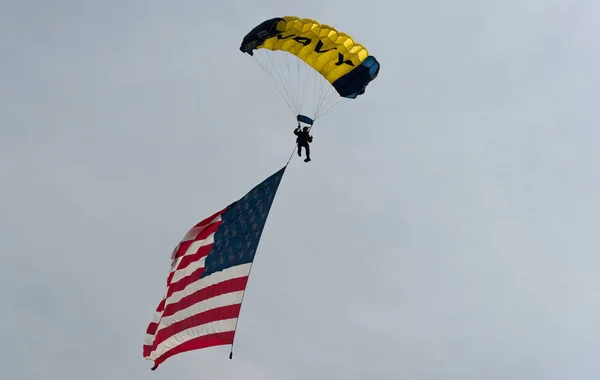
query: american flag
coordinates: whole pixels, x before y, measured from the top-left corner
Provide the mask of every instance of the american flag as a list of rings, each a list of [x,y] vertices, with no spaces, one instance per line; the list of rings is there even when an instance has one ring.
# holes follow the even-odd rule
[[[179,353],[215,346],[233,344],[239,314],[250,271],[265,223],[280,182],[287,167],[283,167],[247,193],[244,197],[196,224],[176,247],[171,256],[171,268],[167,280],[166,294],[159,304],[147,329],[143,347],[143,358],[154,361],[153,371],[168,358]]]

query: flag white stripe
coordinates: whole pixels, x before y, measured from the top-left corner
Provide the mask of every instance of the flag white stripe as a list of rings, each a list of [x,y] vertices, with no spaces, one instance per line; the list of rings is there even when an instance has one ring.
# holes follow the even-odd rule
[[[171,285],[173,285],[179,281],[187,277],[195,271],[199,269],[204,267],[206,257],[204,257],[190,264],[186,267],[182,269],[178,270],[174,272],[173,277],[171,281]]]
[[[199,337],[222,332],[234,331],[235,329],[237,318],[233,318],[231,319],[216,321],[205,324],[188,329],[181,332],[160,343],[155,350],[150,353],[150,359],[155,360],[169,350],[174,348],[188,341]]]
[[[195,241],[192,243],[190,245],[183,256],[185,256],[193,254],[197,252],[200,247],[214,243],[214,232],[213,232],[206,238],[201,240]]]
[[[171,266],[170,275],[180,269],[179,268],[180,263],[185,256],[193,254],[197,252],[200,247],[204,246],[209,245],[214,243],[214,233],[211,233],[206,239],[200,240],[193,243],[189,246],[185,253],[176,259],[176,263]]]
[[[185,297],[190,295],[200,290],[227,280],[248,276],[250,271],[251,263],[248,263],[228,268],[222,271],[213,273],[213,274],[195,282],[188,284],[188,286],[182,290],[174,293],[168,298],[166,299],[164,308],[166,309],[167,306],[178,302]],[[145,345],[152,345],[156,331],[154,335],[150,334],[146,334],[144,341]],[[155,312],[152,322],[159,323],[162,317],[163,312]]]
[[[165,308],[169,305],[179,302],[181,299],[207,287],[217,284],[221,282],[237,278],[248,276],[251,268],[251,263],[246,263],[228,268],[222,271],[216,272],[195,282],[189,284],[182,290],[174,293],[165,301]]]
[[[166,317],[162,319],[156,331],[156,336],[160,330],[173,324],[203,312],[217,308],[230,305],[241,304],[244,292],[243,290],[224,294],[199,302],[185,309],[179,311],[171,316]],[[145,340],[149,346],[154,338],[154,335],[147,334]]]
[[[156,311],[155,312],[152,318],[151,323],[157,323],[159,322],[162,315],[162,312]]]
[[[186,234],[182,240],[182,242],[184,242],[196,239],[199,234],[205,229],[218,222],[221,221],[221,215],[219,215],[216,217],[211,221],[207,224],[203,226],[196,226],[189,230]]]

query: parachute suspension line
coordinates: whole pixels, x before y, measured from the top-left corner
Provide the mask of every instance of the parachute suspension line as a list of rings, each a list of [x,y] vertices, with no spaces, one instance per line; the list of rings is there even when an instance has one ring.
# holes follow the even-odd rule
[[[322,86],[320,92],[322,95],[319,108],[317,111],[315,116],[319,118],[323,116],[341,105],[349,101],[351,99],[341,97],[330,83],[324,80],[322,83]],[[327,91],[323,91],[325,86],[327,86]],[[329,100],[329,104],[325,105]]]
[[[284,52],[267,50],[264,55],[269,59],[270,67],[267,71],[268,76],[279,89],[282,96],[286,101],[290,109],[294,115],[301,113],[303,104],[303,100],[300,96],[301,76],[301,71],[300,60],[293,56],[294,62],[290,62],[291,57]],[[296,75],[292,75],[295,68]],[[298,82],[294,83],[295,76]],[[259,57],[260,53],[255,56]]]
[[[283,92],[286,89],[280,87],[272,74],[267,68],[267,64],[262,62],[255,54],[255,58],[249,57],[250,60],[255,64],[260,67],[265,74],[265,75],[271,79],[273,87],[274,87],[292,111],[294,108],[290,103],[288,99]]]
[[[321,91],[318,86],[320,78],[319,77],[315,75],[313,78],[313,97],[314,99],[318,99],[319,95]],[[312,115],[316,118],[320,102],[320,99],[315,101],[314,105],[313,103],[313,108]],[[323,84],[321,81],[321,85]]]
[[[315,120],[323,116],[332,109],[338,107],[339,103],[347,99],[339,97],[334,88],[329,81],[295,55],[282,51],[275,51],[266,49],[257,52],[249,58],[262,69],[265,74],[271,81],[274,87],[283,99],[294,116],[304,114]],[[307,103],[309,97],[312,104]]]
[[[298,102],[296,94],[294,94],[294,86],[292,82],[291,75],[288,74],[291,73],[291,68],[289,62],[285,58],[280,52],[271,52],[271,58],[275,63],[279,70],[279,74],[280,78],[283,78],[283,82],[284,86],[287,90],[290,97],[290,102],[294,104],[294,109],[291,110],[294,112],[298,112],[300,106]],[[284,68],[284,64],[287,69],[286,71]]]
[[[292,87],[289,82],[289,78],[284,71],[282,67],[281,62],[277,59],[278,53],[273,51],[267,50],[267,54],[271,62],[271,72],[273,72],[273,67],[277,68],[276,69],[277,78],[281,81],[282,85],[281,86],[288,96],[287,100],[289,105],[292,112],[296,111],[298,106],[294,96],[291,91]],[[274,76],[271,77],[274,78]]]
[[[300,83],[301,73],[302,68],[299,60],[296,60],[296,65],[297,79],[297,83]]]
[[[302,87],[299,79],[298,81],[298,86],[296,94],[298,99],[298,105],[297,114],[302,113],[302,108],[303,108],[306,91],[308,81],[305,81],[304,86],[304,91],[302,91]],[[301,78],[301,73],[303,69],[300,64],[299,60],[296,59],[296,65],[298,76],[298,78]],[[309,74],[310,76],[310,71]]]
[[[292,75],[293,71],[292,63],[290,63],[288,59],[283,58],[282,61],[284,61],[285,65],[287,69],[287,75],[284,75],[287,81],[287,87],[291,89],[295,86],[292,85],[293,81],[294,80]],[[297,112],[301,108],[301,104],[298,103],[297,98],[298,97],[294,96],[292,97],[295,102],[295,109],[292,111]],[[299,79],[298,82],[299,84]]]
[[[330,82],[318,72],[295,55],[284,51],[263,49],[258,51],[252,56],[248,56],[267,76],[294,116],[305,115],[316,121],[349,100],[340,96]]]
[[[306,80],[304,84],[304,89],[301,102],[302,108],[304,105],[304,99],[305,99],[308,88],[309,80]],[[309,78],[313,78],[317,76],[315,76],[315,71],[307,68],[309,67],[303,64],[302,67],[308,72]],[[301,63],[300,59],[296,58],[295,59],[299,68],[301,67]]]
[[[285,76],[291,80],[295,77],[292,75],[295,70],[296,72],[296,77],[297,81],[293,85],[290,83],[290,88],[292,88],[296,102],[296,107],[294,111],[296,115],[302,113],[302,109],[304,105],[307,83],[304,83],[304,92],[302,89],[302,85],[301,80],[305,67],[299,63],[302,63],[298,58],[294,56],[290,56],[286,54],[281,54],[283,60],[287,62],[289,69],[289,74]],[[293,61],[290,64],[290,58]],[[293,70],[291,66],[294,66],[294,70]]]
[[[330,106],[324,107],[319,107],[319,109],[315,114],[315,119],[323,116],[330,112],[341,105],[346,103],[351,99],[345,98],[339,98],[334,94],[327,96],[327,94],[331,91],[330,87],[327,92],[323,97],[324,98],[323,102],[325,102],[325,100],[331,99],[335,99],[335,101]]]
[[[315,100],[313,113],[315,121],[342,104],[346,103],[349,99],[340,97],[339,95],[333,86],[328,80],[321,76],[315,76],[314,90],[315,92],[314,96]]]
[[[336,103],[322,112],[318,114],[317,118],[318,117],[322,117],[341,105],[346,103],[350,99],[346,99],[344,100]]]
[[[315,108],[314,113],[315,119],[319,117],[319,114],[320,110],[323,106],[324,100],[325,100],[325,96],[333,87],[327,82],[324,79],[320,81],[320,84],[317,91],[317,83],[315,83],[315,97],[319,97],[317,102],[315,102]],[[326,87],[326,83],[329,87],[326,93],[324,95],[324,87]],[[319,78],[317,78],[317,81],[319,81]]]
[[[268,51],[264,51],[265,61],[268,59],[268,62],[264,62],[260,58],[264,55],[260,53],[255,54],[255,62],[258,63],[265,73],[271,80],[274,86],[293,113],[296,108],[294,102],[294,98],[285,82],[285,75],[282,76],[281,69],[276,60],[272,56],[272,52],[267,50]],[[276,69],[279,68],[279,71]]]

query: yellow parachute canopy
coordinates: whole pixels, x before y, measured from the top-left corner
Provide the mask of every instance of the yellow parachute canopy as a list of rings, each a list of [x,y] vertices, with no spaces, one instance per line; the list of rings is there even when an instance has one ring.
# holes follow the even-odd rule
[[[334,28],[311,19],[287,16],[264,21],[247,34],[240,45],[240,50],[254,58],[274,82],[294,112],[301,112],[304,99],[311,78],[314,86],[313,92],[316,98],[314,113],[315,118],[331,106],[324,106],[324,101],[333,99],[335,104],[340,98],[352,99],[364,93],[367,85],[378,76],[379,63],[375,57],[371,56],[366,48],[347,34]],[[258,59],[257,52],[265,52]],[[338,94],[328,95],[332,89]],[[321,78],[312,78],[316,72]],[[296,61],[290,61],[288,57],[294,57]],[[322,83],[323,79],[328,83],[327,87]],[[268,62],[261,61],[266,55]],[[300,60],[306,65],[300,66]]]

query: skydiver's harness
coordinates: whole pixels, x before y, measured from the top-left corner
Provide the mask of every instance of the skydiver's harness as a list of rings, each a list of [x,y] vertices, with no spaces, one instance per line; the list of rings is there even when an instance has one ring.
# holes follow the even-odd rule
[[[306,132],[306,136],[307,137],[301,136],[305,134],[305,132],[302,131],[300,132],[302,135],[297,135],[296,143],[301,145],[303,146],[309,144],[307,143],[312,143],[313,137],[309,134],[310,130]],[[299,130],[300,127],[297,127],[299,128],[295,130]]]
[[[312,128],[314,123],[313,119],[307,116],[299,114],[298,116],[297,114],[297,121],[300,123],[304,123],[308,125],[308,132],[310,132]],[[296,145],[295,143],[294,149],[291,154],[286,165],[287,166],[291,160],[298,145],[298,141],[299,135],[296,140]],[[312,143],[313,138],[309,134],[307,141],[310,143]],[[300,124],[297,126],[300,127]]]
[[[297,129],[300,129],[300,124],[301,122],[309,125],[308,131],[307,134],[307,143],[312,143],[313,138],[312,137],[309,133],[314,123],[314,120],[304,115],[297,115],[298,127]],[[298,138],[299,140],[300,136],[298,136],[296,141],[298,144]]]

